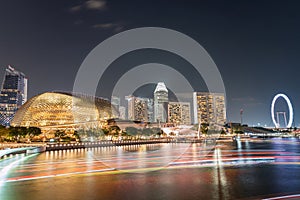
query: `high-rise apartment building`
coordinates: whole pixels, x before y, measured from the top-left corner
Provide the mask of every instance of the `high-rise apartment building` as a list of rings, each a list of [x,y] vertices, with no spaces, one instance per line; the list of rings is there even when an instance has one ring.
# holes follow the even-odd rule
[[[0,98],[0,124],[5,126],[9,126],[11,121],[19,107],[24,104],[27,100],[27,79],[23,73],[16,70],[10,66],[8,66],[5,71],[4,77],[1,89]]]
[[[148,120],[148,122],[154,122],[154,104],[153,99],[149,98],[146,98],[147,104]]]
[[[126,100],[128,101],[128,118],[129,120],[133,120],[140,121],[149,122],[149,117],[151,117],[151,110],[150,106],[151,104],[151,100],[153,103],[153,100],[146,98],[137,97],[130,95],[131,96],[126,96]]]
[[[226,113],[225,98],[224,94],[220,93],[197,92],[194,92],[193,95],[194,119],[194,123],[196,124],[200,122],[201,123],[205,123],[223,126],[226,122]]]
[[[154,121],[157,122],[166,122],[167,118],[167,113],[166,106],[168,102],[168,92],[167,88],[163,82],[159,82],[156,87],[155,91],[154,92]]]
[[[187,125],[191,124],[191,116],[190,111],[191,113],[190,107],[190,103],[188,102],[169,102],[168,105],[168,122],[171,123],[178,125]]]

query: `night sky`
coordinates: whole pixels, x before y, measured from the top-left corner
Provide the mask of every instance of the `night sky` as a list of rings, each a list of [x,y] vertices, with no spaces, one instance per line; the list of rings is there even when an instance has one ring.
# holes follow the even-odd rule
[[[43,92],[56,90],[71,91],[76,73],[82,62],[89,52],[102,41],[119,32],[133,28],[153,26],[177,30],[191,37],[201,44],[210,55],[220,70],[225,84],[227,96],[227,117],[229,121],[240,121],[240,108],[244,110],[244,122],[253,125],[258,124],[272,126],[270,114],[270,106],[273,96],[280,92],[287,94],[290,98],[294,107],[295,115],[295,125],[300,126],[300,81],[299,77],[300,49],[300,2],[295,0],[270,1],[256,0],[243,1],[173,0],[150,1],[98,0],[81,1],[71,0],[50,0],[46,1],[32,0],[1,0],[0,5],[0,72],[1,79],[7,65],[11,65],[26,74],[29,79],[29,98]],[[279,99],[277,109],[286,110],[285,102]],[[177,59],[169,56],[162,56],[161,62],[166,62]],[[144,58],[148,55],[159,57],[159,52],[146,52]],[[133,57],[129,55],[130,59],[138,60],[142,63],[143,56]],[[124,58],[124,63],[129,63],[129,58]]]

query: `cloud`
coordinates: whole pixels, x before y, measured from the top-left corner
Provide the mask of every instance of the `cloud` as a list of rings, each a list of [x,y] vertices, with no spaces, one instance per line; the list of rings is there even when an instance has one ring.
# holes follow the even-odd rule
[[[81,10],[82,9],[82,5],[76,5],[78,6],[74,6],[70,8],[70,11],[73,12],[77,12]]]
[[[107,4],[105,0],[88,0],[86,1],[81,4],[74,6],[69,9],[71,13],[72,12],[78,12],[84,9],[87,10],[105,10],[107,8]]]
[[[124,28],[121,24],[117,23],[99,23],[101,24],[96,24],[92,26],[93,28],[107,30],[113,30],[114,32],[118,32],[122,30]]]
[[[258,106],[263,104],[262,102],[257,99],[256,99],[252,97],[241,97],[239,98],[233,98],[231,99],[232,101],[237,103],[242,104],[245,106]]]
[[[116,26],[116,24],[110,23],[103,23],[101,24],[96,24],[92,26],[95,28],[108,29],[112,28]]]
[[[106,8],[106,1],[102,0],[89,0],[85,2],[85,5],[86,9],[95,10],[102,10]]]

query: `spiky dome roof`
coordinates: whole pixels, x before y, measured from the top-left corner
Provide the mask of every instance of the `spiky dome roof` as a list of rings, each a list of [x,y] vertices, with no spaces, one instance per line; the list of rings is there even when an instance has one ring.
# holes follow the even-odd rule
[[[104,120],[111,118],[117,117],[117,112],[115,108],[111,104],[108,100],[102,98],[90,96],[82,94],[75,94],[68,92],[56,92],[49,92],[43,93],[31,98],[23,105],[19,109],[15,115],[11,123],[12,126],[30,126],[41,127],[69,125],[83,124],[85,123]]]

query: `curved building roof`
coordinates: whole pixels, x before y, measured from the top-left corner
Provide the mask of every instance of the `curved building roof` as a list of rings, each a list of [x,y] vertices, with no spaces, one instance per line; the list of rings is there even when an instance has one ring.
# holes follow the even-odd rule
[[[164,82],[159,82],[157,85],[155,90],[154,93],[160,92],[164,92],[168,93],[167,87],[166,86]]]
[[[66,92],[47,92],[36,96],[30,99],[22,106],[19,109],[16,113],[11,123],[12,126],[31,126],[43,128],[52,127],[73,127],[79,124],[86,124],[98,122],[108,119],[116,117],[117,113],[116,109],[113,107],[109,101],[101,98],[89,96],[81,94],[74,94]]]

